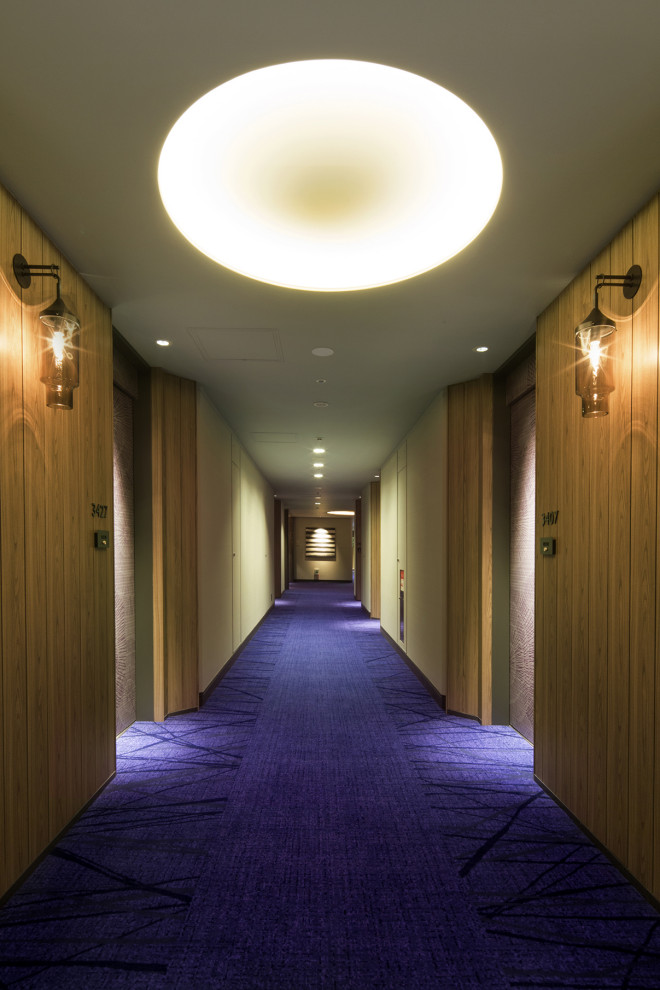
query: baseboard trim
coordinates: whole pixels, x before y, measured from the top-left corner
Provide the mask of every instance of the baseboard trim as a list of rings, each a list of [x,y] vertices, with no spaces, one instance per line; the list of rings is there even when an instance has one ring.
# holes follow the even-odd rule
[[[381,626],[381,634],[393,649],[399,654],[406,664],[419,680],[443,711],[446,711],[446,696],[440,692],[408,656],[402,648]]]
[[[228,672],[246,646],[272,611],[274,607],[273,603],[269,608],[262,618],[242,642],[237,649],[220,669],[209,684],[199,695],[199,708],[203,706],[223,678]]]
[[[38,866],[51,852],[54,848],[64,837],[69,830],[80,818],[89,807],[99,796],[117,774],[115,769],[106,780],[84,804],[80,809],[56,836],[48,844],[31,864],[7,890],[0,897],[0,907],[21,887]]]

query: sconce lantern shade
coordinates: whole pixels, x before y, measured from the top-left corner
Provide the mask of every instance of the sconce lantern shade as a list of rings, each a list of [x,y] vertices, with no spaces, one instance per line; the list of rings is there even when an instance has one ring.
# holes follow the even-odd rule
[[[46,405],[52,408],[73,409],[73,391],[79,384],[79,351],[77,337],[80,330],[80,320],[67,308],[60,295],[59,265],[29,265],[21,254],[15,254],[13,261],[14,274],[19,285],[25,289],[30,287],[32,275],[55,278],[57,286],[56,300],[39,313],[39,319],[47,330],[42,347],[40,366],[40,381],[46,385]]]
[[[575,390],[582,400],[582,417],[595,418],[609,415],[609,396],[614,389],[613,362],[612,352],[616,323],[602,313],[598,305],[598,291],[605,286],[622,288],[624,296],[629,299],[634,297],[641,283],[642,274],[640,266],[632,266],[626,275],[598,275],[594,295],[594,307],[584,321],[575,328],[576,357],[575,374]]]
[[[67,308],[60,296],[58,282],[56,300],[49,306],[40,312],[39,318],[44,325],[54,331],[59,331],[71,336],[80,330],[80,322],[77,316]]]

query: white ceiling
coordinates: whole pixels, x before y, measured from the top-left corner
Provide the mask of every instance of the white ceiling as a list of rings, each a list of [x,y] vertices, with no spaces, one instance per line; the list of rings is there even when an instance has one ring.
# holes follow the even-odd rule
[[[35,0],[28,4],[4,4],[0,20],[0,179],[43,227],[112,310],[115,327],[149,363],[200,381],[279,495],[293,510],[306,511],[313,505],[312,446],[319,435],[325,440],[324,508],[347,508],[442,386],[495,370],[532,334],[536,316],[660,185],[660,0],[342,0],[110,0]],[[381,62],[426,76],[460,96],[482,117],[499,144],[504,166],[504,190],[494,218],[472,245],[441,268],[397,285],[351,293],[303,293],[256,282],[215,265],[184,240],[164,212],[155,180],[159,151],[172,124],[195,99],[230,78],[263,65],[312,58],[347,58]],[[334,348],[333,357],[317,358],[310,352],[319,345]],[[160,336],[173,341],[166,351],[154,343]],[[472,346],[485,343],[487,355],[474,354]]]

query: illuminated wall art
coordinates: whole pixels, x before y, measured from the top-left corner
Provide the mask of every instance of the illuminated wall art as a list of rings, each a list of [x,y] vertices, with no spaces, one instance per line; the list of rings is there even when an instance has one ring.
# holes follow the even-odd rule
[[[335,528],[314,527],[306,527],[305,534],[305,560],[328,561],[336,561],[336,532]]]

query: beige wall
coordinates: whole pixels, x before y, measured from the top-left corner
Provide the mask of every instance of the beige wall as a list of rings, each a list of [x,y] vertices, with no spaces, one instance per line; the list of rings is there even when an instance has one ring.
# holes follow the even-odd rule
[[[372,549],[371,528],[371,487],[369,483],[361,492],[362,513],[362,535],[361,542],[362,576],[361,601],[365,609],[371,612],[371,581],[372,577],[371,558]]]
[[[442,390],[381,470],[381,624],[383,629],[405,652],[440,693],[446,694],[447,666],[446,648],[447,488],[447,392]],[[405,573],[405,600],[404,641],[400,640],[399,572],[402,568]]]
[[[199,657],[199,691],[204,690],[232,654],[232,577],[231,431],[202,388],[197,387],[198,457],[198,517]]]
[[[397,523],[398,501],[398,458],[396,450],[381,468],[381,504],[380,508],[381,524],[381,626],[390,637],[398,642],[399,635],[398,606],[399,587],[398,582]]]
[[[240,645],[263,617],[273,603],[273,492],[202,388],[197,387],[198,444],[198,525],[199,543],[198,560],[199,608],[199,690],[204,691]]]
[[[319,580],[351,581],[352,577],[352,519],[344,517],[296,517],[294,521],[294,546],[295,580],[313,580],[315,570],[319,569]],[[334,527],[336,531],[336,561],[321,561],[305,560],[305,528],[323,526]]]
[[[241,643],[250,634],[272,605],[274,600],[273,575],[273,535],[274,515],[273,504],[274,498],[272,489],[260,473],[247,453],[241,447],[241,539],[240,543],[241,561]]]
[[[446,694],[447,658],[446,654],[447,620],[446,604],[447,596],[447,524],[447,393],[443,390],[407,437],[407,492],[408,496],[407,529],[406,610],[406,653],[442,694]]]

